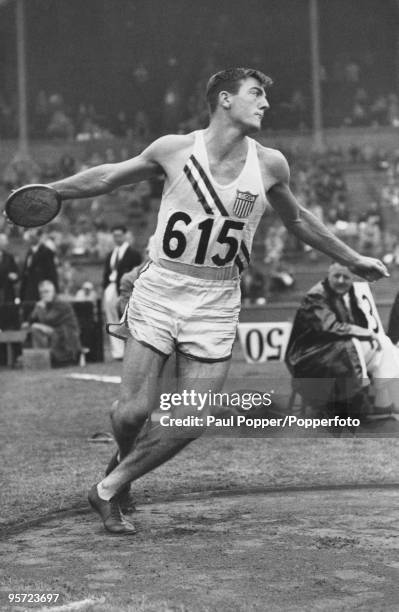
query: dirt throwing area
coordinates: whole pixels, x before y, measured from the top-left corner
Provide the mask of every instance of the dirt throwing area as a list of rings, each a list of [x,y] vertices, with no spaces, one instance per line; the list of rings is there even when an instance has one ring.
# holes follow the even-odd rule
[[[96,515],[90,512],[56,517],[40,525],[17,532],[3,540],[1,557],[7,560],[8,571],[1,590],[2,610],[141,610],[162,611],[166,610],[227,612],[240,611],[296,612],[323,611],[397,611],[399,606],[399,531],[398,490],[364,488],[349,490],[312,490],[233,495],[193,497],[178,501],[142,505],[133,516],[138,528],[137,536],[119,537],[105,534]],[[60,592],[57,604],[50,606],[9,604],[7,594],[11,592],[27,593],[32,592]]]

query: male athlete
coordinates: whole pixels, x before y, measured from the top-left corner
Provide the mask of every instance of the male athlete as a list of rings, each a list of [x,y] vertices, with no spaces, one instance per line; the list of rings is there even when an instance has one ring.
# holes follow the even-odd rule
[[[206,88],[211,121],[208,128],[185,135],[167,135],[155,141],[139,155],[125,162],[101,165],[52,184],[63,199],[90,197],[107,193],[122,185],[147,179],[163,170],[165,183],[150,261],[135,283],[134,292],[127,311],[127,321],[131,336],[126,347],[119,401],[114,404],[111,415],[114,433],[120,450],[108,467],[108,475],[88,492],[90,504],[99,513],[107,530],[112,533],[131,534],[136,529],[121,513],[119,502],[130,483],[172,457],[200,433],[193,432],[192,438],[181,438],[166,427],[152,425],[147,418],[156,401],[157,388],[153,381],[158,380],[169,355],[175,350],[177,365],[177,393],[192,389],[199,393],[220,392],[228,371],[240,307],[239,275],[248,264],[255,231],[268,202],[295,236],[350,268],[356,274],[372,281],[388,275],[385,266],[378,260],[360,255],[335,237],[311,214],[298,204],[289,187],[289,168],[283,155],[278,151],[263,147],[247,135],[260,131],[264,113],[269,107],[265,91],[272,81],[258,70],[235,68],[212,75]],[[174,417],[188,416],[191,408],[175,407]],[[190,414],[199,414],[195,405]]]

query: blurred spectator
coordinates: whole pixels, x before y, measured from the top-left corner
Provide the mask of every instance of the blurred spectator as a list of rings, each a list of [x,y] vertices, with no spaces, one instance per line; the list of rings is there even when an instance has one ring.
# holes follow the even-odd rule
[[[117,307],[120,316],[122,317],[133,290],[134,283],[135,281],[150,259],[150,254],[153,241],[153,236],[149,237],[144,253],[144,257],[142,263],[131,270],[122,275],[120,282],[120,290]]]
[[[354,61],[351,61],[346,64],[344,71],[345,79],[348,83],[356,84],[359,82],[360,78],[360,67],[358,63]]]
[[[75,132],[75,128],[72,119],[68,116],[64,110],[60,108],[54,111],[51,116],[46,131],[47,136],[52,137],[60,138],[64,138],[69,140],[73,139]]]
[[[19,153],[17,153],[6,167],[3,176],[3,183],[7,189],[11,190],[26,184],[40,182],[40,177],[41,171],[39,165],[30,158],[24,156]]]
[[[77,272],[75,268],[68,259],[64,259],[58,267],[59,289],[59,293],[67,297],[71,297],[75,294],[77,283]]]
[[[144,214],[149,211],[150,207],[151,193],[151,187],[149,181],[141,181],[133,186],[126,192],[126,208],[129,219],[133,219],[136,217],[140,217]]]
[[[369,206],[366,211],[362,219],[366,221],[369,220],[373,223],[377,225],[382,232],[384,229],[384,218],[383,211],[380,205],[374,200]]]
[[[371,125],[378,126],[386,125],[388,121],[388,102],[387,97],[383,95],[379,95],[370,106],[370,117]]]
[[[393,208],[399,208],[399,186],[396,182],[394,178],[391,178],[386,185],[384,185],[382,189],[381,194],[382,205],[389,206]]]
[[[399,127],[399,105],[398,96],[394,93],[390,93],[388,96],[388,107],[387,112],[388,124],[394,127]]]
[[[179,81],[175,80],[168,85],[163,97],[162,120],[162,129],[164,133],[176,132],[181,116],[182,97],[181,88]]]
[[[82,285],[80,289],[77,291],[74,299],[77,301],[90,301],[94,304],[96,304],[98,299],[98,295],[96,291],[92,282],[90,281],[85,281]]]
[[[24,235],[24,240],[28,243],[29,247],[22,270],[21,278],[20,297],[22,301],[35,301],[39,299],[39,283],[44,280],[50,280],[58,291],[58,277],[56,267],[54,252],[41,242],[43,232],[42,228],[34,229],[33,228],[26,231]]]
[[[15,106],[7,100],[6,96],[0,91],[0,135],[6,138],[15,137],[16,135],[16,115]]]
[[[254,304],[259,305],[266,303],[265,292],[265,279],[261,271],[252,264],[250,264],[243,273],[241,277],[241,292],[243,305],[246,306]]]
[[[272,225],[269,229],[266,236],[265,241],[265,257],[264,262],[268,264],[277,264],[280,260],[282,256],[285,244],[287,233],[285,226],[284,226],[278,222]]]
[[[371,256],[378,257],[382,249],[382,235],[381,230],[378,224],[372,216],[359,223],[359,235],[358,250],[363,254]]]
[[[287,290],[292,288],[295,284],[295,279],[293,275],[289,269],[281,262],[274,266],[269,275],[267,293],[279,292]],[[311,256],[312,260],[315,259]]]
[[[70,303],[57,296],[55,285],[51,281],[45,280],[39,283],[39,289],[40,299],[36,304],[29,318],[29,322],[22,325],[26,328],[29,327],[32,339],[32,347],[37,348],[50,348],[51,363],[54,367],[77,363],[79,359],[81,349],[80,340],[80,329],[73,308]]]
[[[151,137],[151,133],[150,124],[148,116],[144,110],[138,110],[135,115],[133,121],[133,129],[132,134],[133,138],[142,142],[148,142]]]
[[[110,251],[113,247],[113,240],[112,233],[108,230],[106,225],[103,221],[95,224],[96,228],[96,252],[97,256],[100,260],[104,260],[106,256]]]
[[[337,215],[337,221],[341,221],[348,222],[350,221],[350,212],[345,198],[339,195],[336,207]]]
[[[368,115],[366,106],[360,102],[355,101],[352,110],[351,118],[347,121],[349,125],[358,126],[364,126],[368,125],[369,121],[369,117]]]
[[[104,309],[106,317],[108,323],[117,323],[119,320],[118,303],[118,298],[120,290],[120,282],[122,275],[140,264],[142,260],[141,255],[131,247],[127,239],[127,228],[122,225],[117,225],[112,228],[112,233],[115,246],[113,250],[107,255],[104,266],[103,278],[104,300]],[[124,343],[114,336],[110,336],[111,354],[113,359],[122,360],[124,352]]]
[[[69,176],[75,173],[76,169],[76,161],[73,156],[68,154],[64,154],[61,158],[59,162],[59,168],[60,178],[65,178],[63,177]]]
[[[48,159],[42,163],[41,170],[41,182],[47,183],[56,180],[59,176],[59,168],[57,163],[55,159]]]
[[[123,138],[127,136],[129,130],[129,126],[127,116],[125,111],[120,110],[117,114],[114,120],[112,130],[113,134],[118,137]]]
[[[117,162],[117,159],[115,151],[112,147],[107,147],[104,153],[104,162],[107,163],[113,163]]]
[[[291,99],[288,103],[283,104],[286,110],[287,123],[286,127],[302,129],[306,127],[307,113],[307,106],[306,99],[301,89],[297,89],[293,91]]]
[[[18,280],[18,269],[13,255],[7,251],[8,239],[6,233],[0,233],[0,304],[9,302],[13,303],[16,297],[15,286]]]

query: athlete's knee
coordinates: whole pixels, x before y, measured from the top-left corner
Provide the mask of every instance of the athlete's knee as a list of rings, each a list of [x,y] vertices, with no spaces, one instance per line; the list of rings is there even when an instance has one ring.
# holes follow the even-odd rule
[[[148,415],[148,411],[139,403],[134,403],[130,401],[122,399],[120,399],[112,404],[111,411],[111,421],[125,427],[136,427],[143,424]]]

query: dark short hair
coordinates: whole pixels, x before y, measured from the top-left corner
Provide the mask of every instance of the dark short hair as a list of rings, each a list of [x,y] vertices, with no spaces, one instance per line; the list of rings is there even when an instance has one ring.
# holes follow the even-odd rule
[[[256,79],[264,89],[274,84],[271,78],[258,70],[254,69],[238,67],[239,68],[231,68],[218,72],[210,77],[206,89],[206,97],[210,113],[213,114],[217,107],[218,96],[220,92],[225,90],[232,94],[236,94],[241,84],[245,79],[252,78]]]
[[[113,226],[112,225],[111,232],[118,231],[122,231],[123,233],[127,233],[127,228],[125,225],[121,224],[117,224]]]

